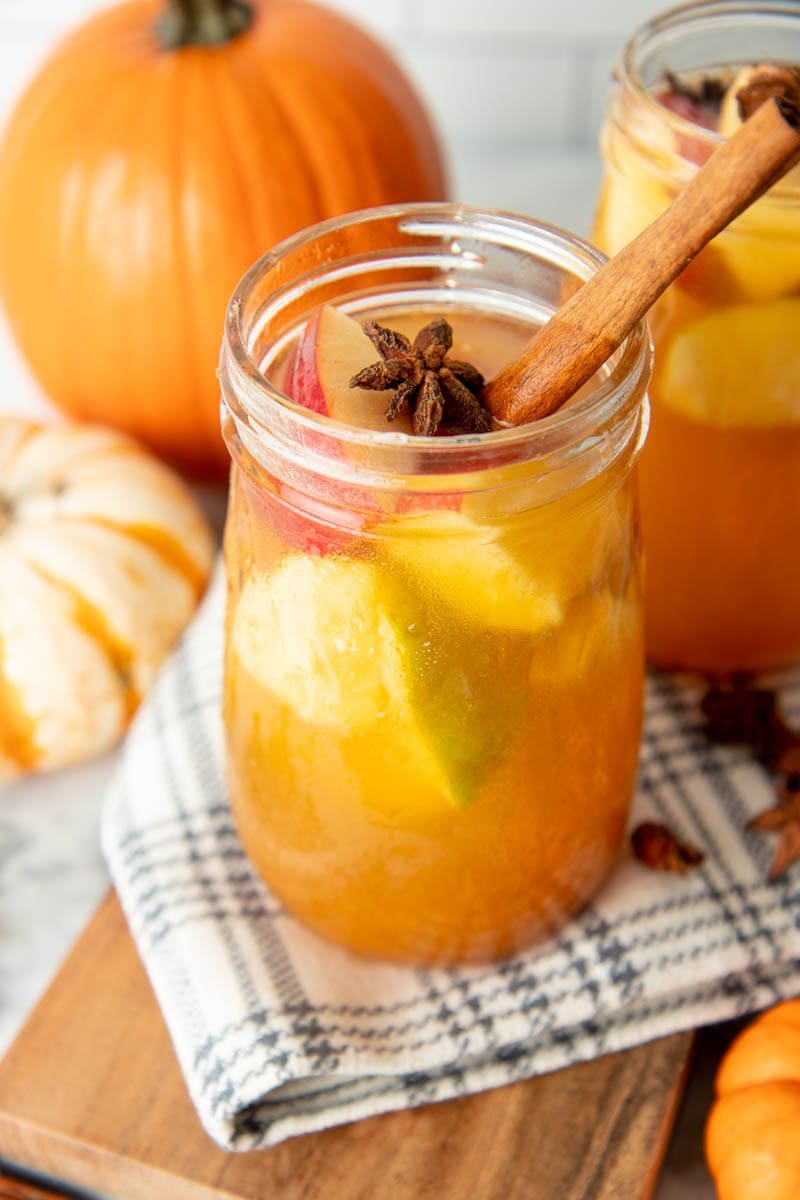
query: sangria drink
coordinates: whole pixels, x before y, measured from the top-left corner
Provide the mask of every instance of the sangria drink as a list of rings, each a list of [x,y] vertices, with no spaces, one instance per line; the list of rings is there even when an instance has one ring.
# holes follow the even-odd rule
[[[599,265],[596,251],[565,234],[507,217],[438,206],[368,212],[310,230],[256,264],[233,297],[222,354],[224,432],[234,462],[225,549],[229,584],[225,708],[232,804],[242,839],[255,866],[285,906],[321,934],[362,954],[416,963],[485,960],[509,954],[558,925],[588,901],[610,869],[624,837],[641,727],[643,659],[636,501],[631,471],[644,435],[650,346],[643,326],[631,336],[605,372],[564,410],[531,426],[490,432],[480,405],[480,376],[489,377],[519,353],[534,328]]]
[[[646,560],[645,638],[649,654],[659,665],[719,673],[785,664],[800,655],[800,560],[794,552],[800,530],[800,167],[794,170],[706,248],[653,308],[650,319],[655,346],[652,428],[641,464],[642,515]],[[642,29],[626,48],[611,99],[603,139],[606,168],[592,239],[610,255],[617,252],[663,211],[697,168],[741,122],[737,94],[764,74],[762,64],[800,62],[800,7],[795,3],[746,4],[726,1],[676,9]]]

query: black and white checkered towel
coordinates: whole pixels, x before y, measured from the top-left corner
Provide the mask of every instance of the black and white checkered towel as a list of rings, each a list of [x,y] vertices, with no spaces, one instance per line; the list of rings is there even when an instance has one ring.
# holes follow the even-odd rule
[[[699,733],[698,686],[663,676],[649,680],[646,727],[634,821],[660,818],[708,853],[705,866],[684,879],[649,871],[633,861],[624,861],[592,907],[548,943],[495,967],[418,971],[370,964],[323,943],[282,910],[253,872],[241,849],[226,800],[220,715],[222,587],[218,577],[196,621],[134,723],[106,809],[103,841],[120,897],[170,1030],[193,1101],[208,1132],[224,1147],[245,1150],[364,1116],[490,1088],[674,1032],[756,1009],[800,991],[800,867],[776,884],[765,882],[773,846],[768,836],[744,833],[745,820],[774,801],[770,781],[745,751],[710,746]],[[800,671],[781,681],[788,711],[800,719]]]

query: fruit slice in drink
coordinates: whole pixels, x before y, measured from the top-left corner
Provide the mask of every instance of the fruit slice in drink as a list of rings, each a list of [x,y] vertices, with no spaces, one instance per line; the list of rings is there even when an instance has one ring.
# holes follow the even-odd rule
[[[504,653],[512,667],[511,646],[502,647],[477,625],[466,633],[447,621],[447,614],[435,613],[403,582],[363,561],[290,555],[267,577],[252,577],[244,587],[232,617],[231,649],[240,669],[273,698],[264,702],[264,716],[283,707],[299,722],[331,737],[389,739],[405,747],[404,771],[415,783],[408,790],[424,803],[461,808],[469,804],[506,740],[513,738],[513,705],[519,698],[518,678],[505,683],[497,678]]]

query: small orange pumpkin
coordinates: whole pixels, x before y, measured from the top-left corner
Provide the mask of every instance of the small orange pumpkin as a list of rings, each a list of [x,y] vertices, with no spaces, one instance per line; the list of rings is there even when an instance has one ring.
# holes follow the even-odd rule
[[[228,466],[219,431],[216,365],[226,302],[240,274],[275,242],[318,220],[381,203],[442,199],[444,184],[438,147],[424,110],[397,64],[375,41],[344,18],[304,0],[144,0],[129,0],[94,17],[64,40],[34,78],[13,115],[0,156],[0,292],[20,346],[45,390],[62,410],[126,430],[193,475],[222,475]]]
[[[721,1200],[797,1200],[800,1195],[800,999],[777,1005],[754,1021],[733,1043],[720,1067],[716,1083],[717,1097],[706,1128],[706,1157]]]

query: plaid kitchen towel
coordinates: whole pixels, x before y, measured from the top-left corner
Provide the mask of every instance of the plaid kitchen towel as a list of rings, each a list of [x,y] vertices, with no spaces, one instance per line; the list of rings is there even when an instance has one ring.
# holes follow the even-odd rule
[[[594,904],[552,941],[496,966],[415,971],[360,961],[318,939],[286,913],[254,874],[239,844],[226,799],[220,708],[223,585],[218,577],[201,612],[133,725],[105,813],[104,844],[119,895],[171,1033],[192,1099],[208,1132],[223,1146],[239,1150],[264,1147],[288,1137],[377,1113],[490,1088],[677,1031],[754,1010],[800,991],[800,868],[773,884],[765,882],[773,847],[771,837],[744,832],[745,820],[774,802],[769,779],[746,750],[710,745],[699,732],[699,686],[662,675],[649,680],[640,783],[632,820],[659,819],[707,852],[705,866],[684,878],[649,871],[632,860],[623,862]],[[800,721],[800,672],[780,680],[788,713]]]

